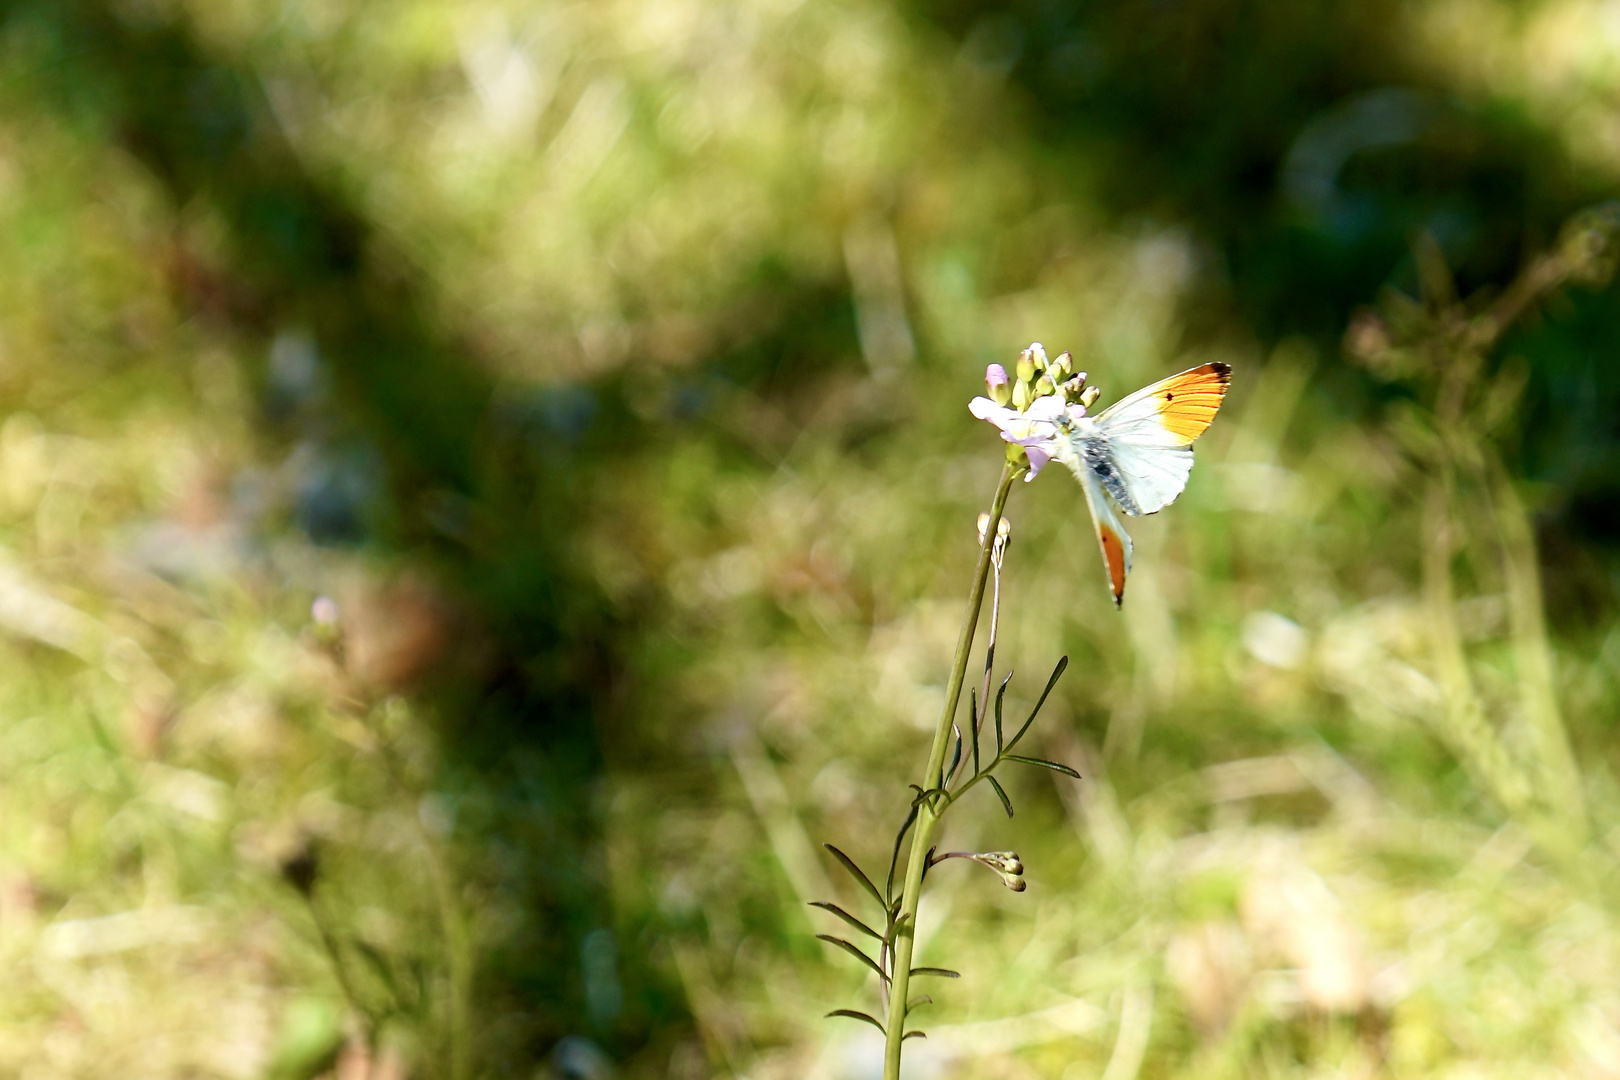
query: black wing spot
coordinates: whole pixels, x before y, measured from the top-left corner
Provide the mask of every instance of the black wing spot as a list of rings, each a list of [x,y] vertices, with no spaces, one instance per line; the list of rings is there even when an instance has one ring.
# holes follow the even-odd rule
[[[1165,401],[1168,402],[1173,401],[1173,396],[1174,396],[1172,392],[1166,391],[1164,397],[1165,395]]]

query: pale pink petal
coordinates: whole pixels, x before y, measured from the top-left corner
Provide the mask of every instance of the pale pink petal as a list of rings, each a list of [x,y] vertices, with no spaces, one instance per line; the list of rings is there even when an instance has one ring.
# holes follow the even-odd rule
[[[1033,480],[1042,468],[1052,457],[1038,446],[1026,446],[1026,454],[1030,463],[1030,469],[1025,479],[1027,483]]]

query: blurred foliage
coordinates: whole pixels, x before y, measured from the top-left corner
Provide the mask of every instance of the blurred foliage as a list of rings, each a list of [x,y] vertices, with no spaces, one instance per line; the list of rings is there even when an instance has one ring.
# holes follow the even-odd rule
[[[1016,493],[1000,654],[1035,672],[1074,656],[1038,753],[1085,763],[1077,790],[1027,775],[1014,788],[1028,893],[939,867],[921,958],[961,969],[914,1060],[922,1073],[982,1076],[1608,1075],[1620,1068],[1615,919],[1604,870],[1620,797],[1607,740],[1620,666],[1614,632],[1614,290],[1553,292],[1480,363],[1493,380],[1524,373],[1524,399],[1488,436],[1540,533],[1553,677],[1594,831],[1581,880],[1451,752],[1424,591],[1423,464],[1409,452],[1425,390],[1340,362],[1338,340],[1362,306],[1418,293],[1425,229],[1474,313],[1620,174],[1612,107],[1620,43],[1596,0],[1008,5],[830,0],[393,3],[8,0],[0,14],[0,606],[0,953],[8,965],[0,1069],[32,1076],[865,1076],[876,1049],[818,1017],[858,988],[820,953],[809,898],[849,899],[808,837],[881,861],[934,712],[1000,446],[964,412],[984,366],[1036,339],[1073,352],[1111,399],[1179,365],[1229,361],[1235,390],[1177,507],[1141,525],[1126,612],[1111,611],[1078,495],[1057,476]],[[1452,608],[1480,713],[1510,752],[1535,742],[1516,689],[1517,628],[1504,584],[1482,572]],[[952,826],[951,846],[1005,848],[991,796]]]

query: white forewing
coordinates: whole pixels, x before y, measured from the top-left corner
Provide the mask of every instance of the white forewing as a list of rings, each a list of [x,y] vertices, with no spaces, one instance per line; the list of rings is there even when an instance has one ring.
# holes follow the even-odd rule
[[[1156,513],[1174,501],[1185,488],[1193,465],[1192,449],[1186,440],[1167,429],[1161,416],[1162,408],[1156,396],[1160,383],[1126,396],[1095,419],[1097,430],[1106,438],[1116,470],[1141,514]]]
[[[1156,395],[1163,383],[1157,383],[1134,392],[1117,402],[1095,418],[1096,425],[1112,440],[1128,440],[1139,445],[1169,447],[1186,447],[1187,440],[1176,435],[1167,429],[1161,417],[1161,405]]]

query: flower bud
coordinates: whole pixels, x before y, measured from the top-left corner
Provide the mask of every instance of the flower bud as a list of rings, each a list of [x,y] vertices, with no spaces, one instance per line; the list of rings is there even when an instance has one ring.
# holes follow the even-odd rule
[[[1044,374],[1038,378],[1034,384],[1033,392],[1035,397],[1041,397],[1048,396],[1056,392],[1056,388],[1050,375]]]
[[[1024,383],[1030,382],[1035,378],[1037,371],[1035,363],[1034,353],[1032,349],[1025,349],[1020,355],[1015,368],[1018,381]]]
[[[1350,358],[1370,368],[1376,368],[1394,346],[1387,323],[1372,310],[1362,310],[1352,317],[1346,331],[1344,342],[1345,349]]]
[[[1041,371],[1045,371],[1048,366],[1048,362],[1043,345],[1039,342],[1032,342],[1027,351],[1030,353],[1036,370]]]
[[[1028,885],[1022,878],[1024,868],[1016,852],[1005,851],[979,853],[969,856],[998,874],[1006,887],[1016,892],[1023,892]]]
[[[999,519],[997,529],[997,547],[1004,547],[1010,538],[1010,523],[1008,518],[1004,516]],[[985,541],[990,515],[982,511],[978,516],[977,523],[978,538],[981,547]]]
[[[1073,360],[1071,352],[1065,351],[1051,361],[1048,370],[1053,376],[1055,381],[1061,381],[1073,372]]]
[[[1080,402],[1085,408],[1089,409],[1095,402],[1100,397],[1101,391],[1099,387],[1093,385],[1085,388],[1080,397]]]
[[[1017,852],[1008,851],[979,853],[978,857],[980,861],[992,866],[1002,872],[1014,874],[1022,874],[1023,868]]]
[[[339,618],[339,610],[336,602],[326,595],[320,595],[315,598],[311,605],[311,618],[317,625],[326,626],[335,626]]]
[[[1010,383],[1005,369],[1000,364],[992,364],[987,367],[985,379],[989,397],[998,405],[1006,406],[1011,399],[1012,393]]]
[[[321,594],[315,598],[311,606],[311,638],[321,646],[329,648],[339,644],[342,636],[342,630],[338,605],[332,598]]]
[[[1016,892],[1023,892],[1028,885],[1022,878],[1024,867],[1016,852],[1009,851],[987,852],[967,852],[957,851],[935,856],[931,852],[929,865],[934,865],[953,858],[968,859],[975,861],[988,868],[998,875],[1006,887]]]
[[[1003,566],[1007,549],[1010,544],[1010,522],[1006,517],[1002,517],[998,525],[997,534],[992,546],[992,560],[998,575]]]
[[[1011,399],[1014,407],[1021,412],[1027,409],[1033,398],[1029,382],[1021,378],[1013,386]],[[1022,360],[1019,364],[1022,368]]]
[[[1066,403],[1076,403],[1080,401],[1084,386],[1083,377],[1077,376],[1063,383],[1060,389],[1063,394]]]

